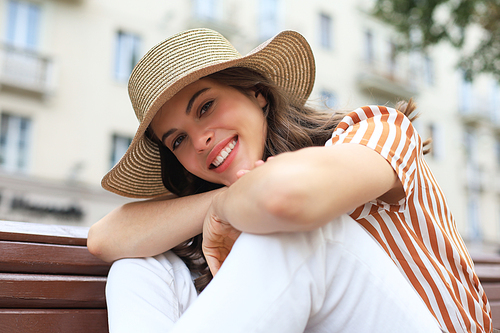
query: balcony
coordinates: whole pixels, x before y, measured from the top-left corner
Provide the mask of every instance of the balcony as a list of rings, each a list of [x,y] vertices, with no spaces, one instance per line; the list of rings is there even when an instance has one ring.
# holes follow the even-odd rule
[[[357,78],[358,86],[362,89],[370,92],[370,94],[378,94],[390,97],[395,100],[403,99],[407,100],[417,95],[418,91],[415,83],[414,85],[410,79],[410,70],[404,66],[398,66],[380,61],[375,61],[369,62],[365,61],[361,61],[361,71]]]
[[[50,58],[41,55],[34,51],[29,51],[20,49],[6,45],[0,45],[0,88],[5,89],[34,94],[42,97],[53,91],[52,71],[53,64]]]
[[[479,104],[472,107],[464,107],[464,105],[459,105],[459,114],[461,119],[466,126],[474,127],[478,128],[484,126],[484,127],[495,126],[496,122],[488,117],[488,108],[484,105],[479,105]]]
[[[488,93],[485,89],[477,89],[473,90],[471,86],[465,85],[463,84],[459,92],[458,109],[459,116],[465,125],[478,128],[482,127],[485,128],[489,128],[498,135],[500,135],[500,108],[496,102]]]

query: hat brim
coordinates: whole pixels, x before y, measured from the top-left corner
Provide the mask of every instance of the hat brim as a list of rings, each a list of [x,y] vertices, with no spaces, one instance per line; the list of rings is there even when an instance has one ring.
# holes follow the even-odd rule
[[[168,52],[163,46],[169,39],[152,48],[137,64],[131,76],[131,82],[137,75],[141,77],[141,83],[133,88],[129,82],[129,93],[138,118],[142,119],[135,135],[127,151],[120,160],[103,178],[101,184],[104,189],[126,197],[135,198],[150,198],[165,195],[170,193],[163,185],[162,181],[159,151],[157,145],[145,136],[145,131],[161,106],[187,85],[203,77],[230,67],[244,67],[257,71],[284,89],[293,98],[298,102],[304,104],[308,98],[313,88],[315,76],[315,64],[311,48],[303,36],[294,31],[284,31],[260,45],[245,56],[240,56],[237,52],[221,59],[211,59],[211,63],[186,70],[182,73],[169,84],[151,93],[149,97],[150,103],[145,102],[142,89],[148,89],[148,82],[144,82],[148,75],[142,73],[136,74],[143,68],[154,69],[154,62],[161,58],[161,51]],[[198,29],[185,32],[175,36],[194,32],[198,33],[213,32],[207,29]],[[137,112],[143,104],[147,104],[144,110]]]

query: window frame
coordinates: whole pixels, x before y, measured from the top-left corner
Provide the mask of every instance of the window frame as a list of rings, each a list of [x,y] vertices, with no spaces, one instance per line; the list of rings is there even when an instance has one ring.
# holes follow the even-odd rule
[[[127,82],[134,67],[140,58],[141,40],[141,36],[137,34],[125,31],[120,29],[116,32],[115,39],[115,51],[113,73],[113,77],[120,82]]]
[[[114,133],[112,136],[112,141],[110,159],[111,168],[117,164],[118,162],[123,156],[127,150],[131,143],[133,138],[130,136]],[[123,144],[126,143],[123,141],[127,141],[127,144]]]
[[[36,50],[39,45],[39,36],[41,17],[41,5],[33,2],[21,0],[9,0],[7,3],[7,19],[5,33],[5,37],[6,43],[20,49]]]
[[[332,50],[334,45],[333,40],[333,20],[332,16],[322,11],[319,15],[319,38],[320,46],[324,49],[328,50]]]
[[[7,112],[2,112],[0,115],[0,169],[10,172],[19,172],[24,173],[28,171],[30,166],[32,129],[33,126],[31,118]]]

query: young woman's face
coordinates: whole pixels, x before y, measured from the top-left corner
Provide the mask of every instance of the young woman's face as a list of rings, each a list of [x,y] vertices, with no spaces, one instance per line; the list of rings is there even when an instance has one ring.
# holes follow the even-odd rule
[[[249,170],[253,168],[255,162],[263,157],[267,127],[265,117],[262,109],[267,103],[263,96],[250,90],[247,95],[234,88],[219,83],[211,79],[203,78],[185,87],[163,105],[151,123],[151,127],[157,137],[172,151],[183,166],[191,173],[205,180],[229,186],[237,180],[236,172],[243,169]]]

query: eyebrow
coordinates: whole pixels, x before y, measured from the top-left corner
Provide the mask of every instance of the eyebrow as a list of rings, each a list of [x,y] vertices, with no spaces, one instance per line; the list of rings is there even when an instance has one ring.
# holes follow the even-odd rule
[[[188,102],[188,104],[185,111],[187,115],[189,115],[191,111],[193,105],[195,101],[201,94],[210,89],[209,87],[201,89],[194,94],[193,95]],[[174,133],[177,129],[175,128],[173,128],[164,133],[161,139],[161,142],[164,143],[168,136],[169,136]]]
[[[186,114],[189,115],[190,113],[195,100],[196,100],[197,97],[206,91],[210,89],[210,88],[206,87],[208,88],[204,88],[198,91],[194,94],[193,95],[189,101],[186,110]]]

